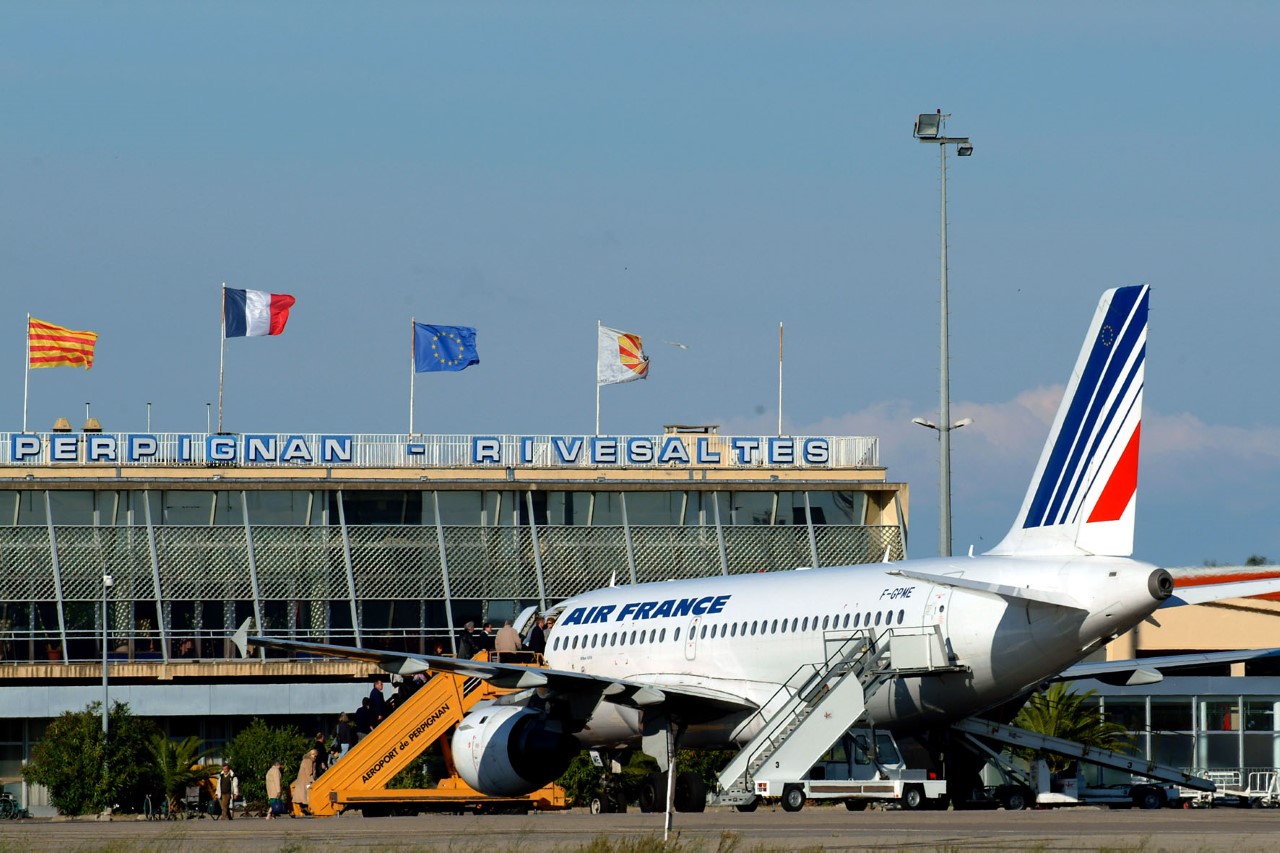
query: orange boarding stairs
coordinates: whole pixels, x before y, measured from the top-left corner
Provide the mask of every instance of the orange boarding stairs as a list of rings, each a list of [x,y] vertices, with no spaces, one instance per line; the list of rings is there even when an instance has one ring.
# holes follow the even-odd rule
[[[491,798],[473,790],[455,775],[441,781],[436,789],[388,789],[388,783],[441,737],[450,732],[476,703],[513,691],[496,689],[481,679],[437,672],[381,723],[311,784],[309,794],[309,813],[314,816],[334,816],[349,808],[360,809],[367,817],[401,811],[439,809],[479,811],[505,809],[521,810],[567,808],[564,790],[554,784],[521,798]],[[293,806],[294,815],[307,814],[297,802]],[[476,659],[488,659],[483,651]]]

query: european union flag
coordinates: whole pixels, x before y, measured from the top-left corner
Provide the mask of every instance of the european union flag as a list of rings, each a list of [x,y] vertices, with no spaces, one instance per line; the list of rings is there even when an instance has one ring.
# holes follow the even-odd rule
[[[460,371],[479,362],[476,346],[476,329],[472,327],[430,325],[414,322],[414,354],[415,372]]]

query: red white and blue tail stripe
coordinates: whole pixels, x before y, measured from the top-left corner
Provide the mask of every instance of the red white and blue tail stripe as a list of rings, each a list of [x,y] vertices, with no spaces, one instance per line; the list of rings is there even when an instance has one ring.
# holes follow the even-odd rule
[[[1141,285],[1108,290],[1101,299],[1017,520],[992,554],[1128,556],[1132,555],[1149,297],[1149,286]]]

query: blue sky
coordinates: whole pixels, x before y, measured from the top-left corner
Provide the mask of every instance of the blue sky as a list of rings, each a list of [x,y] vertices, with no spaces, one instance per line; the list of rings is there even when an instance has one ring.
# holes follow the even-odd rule
[[[955,551],[994,545],[1014,515],[1099,292],[1144,280],[1153,286],[1137,555],[1172,566],[1280,555],[1275,509],[1280,470],[1272,334],[1279,307],[1275,81],[1280,79],[1280,6],[1264,2],[974,3],[7,3],[0,35],[0,252],[12,369],[0,403],[0,431],[21,428],[24,315],[102,334],[93,371],[44,370],[31,374],[29,423],[43,430],[59,415],[79,423],[87,400],[107,430],[141,431],[150,400],[155,431],[204,431],[207,401],[217,401],[219,284],[293,294],[299,300],[284,336],[227,342],[225,425],[234,431],[405,432],[408,424],[409,320],[477,326],[481,364],[462,373],[419,376],[416,429],[444,433],[588,433],[593,430],[595,321],[643,335],[653,364],[650,380],[602,389],[604,432],[649,435],[668,423],[717,423],[726,434],[768,434],[777,428],[777,323],[786,323],[785,429],[796,434],[879,434],[890,478],[912,484],[912,556],[936,552],[936,439],[909,419],[937,416],[938,165],[936,151],[910,138],[914,115],[941,107],[977,147],[972,159],[949,158],[953,416],[976,420],[953,437]]]

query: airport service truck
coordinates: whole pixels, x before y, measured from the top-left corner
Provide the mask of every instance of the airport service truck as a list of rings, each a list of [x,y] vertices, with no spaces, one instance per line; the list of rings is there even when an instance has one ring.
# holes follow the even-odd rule
[[[908,810],[946,807],[946,782],[928,771],[908,769],[890,732],[866,728],[853,728],[843,735],[837,743],[815,763],[805,778],[799,780],[770,777],[767,766],[759,769],[753,778],[755,798],[778,798],[785,811],[799,811],[808,799],[844,800],[849,810],[863,810],[872,802],[895,803]]]
[[[1038,759],[1031,763],[1031,778],[1034,784],[1035,804],[1042,806],[1103,805],[1113,808],[1136,808],[1151,809],[1180,805],[1181,794],[1178,785],[1151,780],[1132,781],[1115,784],[1093,783],[1087,780],[1081,765],[1077,764],[1071,773],[1052,774],[1046,761]]]

